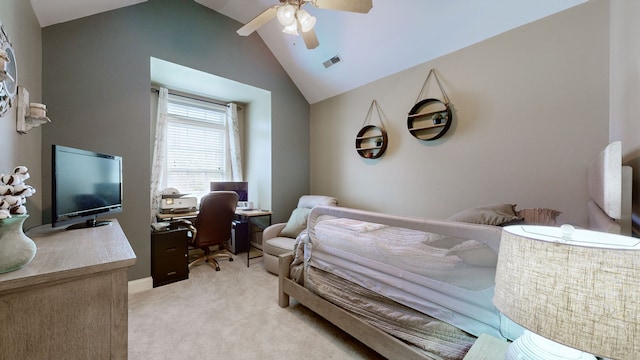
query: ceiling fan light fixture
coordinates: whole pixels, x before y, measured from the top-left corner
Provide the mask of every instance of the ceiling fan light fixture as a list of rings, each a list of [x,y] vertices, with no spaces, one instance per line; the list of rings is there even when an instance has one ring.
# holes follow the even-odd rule
[[[300,27],[303,32],[307,32],[313,29],[316,23],[316,17],[310,15],[306,10],[302,9],[300,9],[297,14],[298,21],[300,22]]]
[[[298,35],[299,35],[298,31],[298,27],[296,22],[284,27],[282,31],[284,33],[297,36]]]
[[[296,11],[295,7],[288,3],[277,8],[277,18],[281,25],[287,27],[294,23],[296,19],[295,15]]]

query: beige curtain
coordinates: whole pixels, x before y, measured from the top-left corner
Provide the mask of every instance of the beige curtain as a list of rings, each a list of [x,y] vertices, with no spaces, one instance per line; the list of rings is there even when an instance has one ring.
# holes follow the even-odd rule
[[[228,153],[227,160],[228,164],[227,168],[231,170],[231,181],[243,181],[242,168],[242,157],[238,119],[237,105],[234,103],[227,104],[226,121],[227,135]]]
[[[156,129],[152,162],[152,171],[150,195],[151,201],[150,208],[151,222],[155,222],[156,213],[157,214],[162,191],[166,186],[166,174],[165,163],[166,157],[167,113],[168,89],[160,87],[157,110]]]

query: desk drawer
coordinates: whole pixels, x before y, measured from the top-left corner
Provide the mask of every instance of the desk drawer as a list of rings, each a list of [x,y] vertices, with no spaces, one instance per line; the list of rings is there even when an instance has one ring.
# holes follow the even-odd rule
[[[155,262],[152,273],[153,281],[153,286],[155,287],[182,280],[188,279],[189,271],[187,257],[174,257],[172,258],[157,259]]]
[[[177,256],[187,257],[186,256],[188,250],[187,237],[187,230],[179,230],[175,232],[154,233],[152,237],[152,257],[157,258],[163,258]]]

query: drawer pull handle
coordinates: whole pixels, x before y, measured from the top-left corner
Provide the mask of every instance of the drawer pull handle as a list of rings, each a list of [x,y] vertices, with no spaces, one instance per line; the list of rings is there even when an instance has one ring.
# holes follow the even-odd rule
[[[175,275],[178,273],[176,271],[172,271],[172,272],[167,273],[167,276]]]
[[[171,247],[173,248],[168,248],[167,247],[166,252],[168,252],[176,251],[178,249],[175,247]]]

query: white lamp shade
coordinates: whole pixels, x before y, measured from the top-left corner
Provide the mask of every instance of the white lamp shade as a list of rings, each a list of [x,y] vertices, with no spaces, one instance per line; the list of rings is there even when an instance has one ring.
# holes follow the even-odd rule
[[[313,29],[316,23],[316,19],[315,17],[310,15],[306,10],[301,9],[300,11],[299,9],[297,16],[298,20],[300,23],[300,27],[303,32],[307,32]]]
[[[288,4],[278,7],[277,12],[277,18],[281,25],[286,27],[294,23],[296,19],[295,15],[296,11],[295,7],[287,3]]]
[[[599,356],[617,359],[640,359],[640,280],[636,278],[640,273],[640,239],[586,230],[576,230],[571,234],[563,234],[560,228],[540,226],[508,226],[503,229],[496,272],[494,304],[504,315],[532,332],[567,346]]]
[[[298,34],[297,23],[295,22],[285,27],[284,27],[282,31],[284,33],[297,36],[299,33]]]

